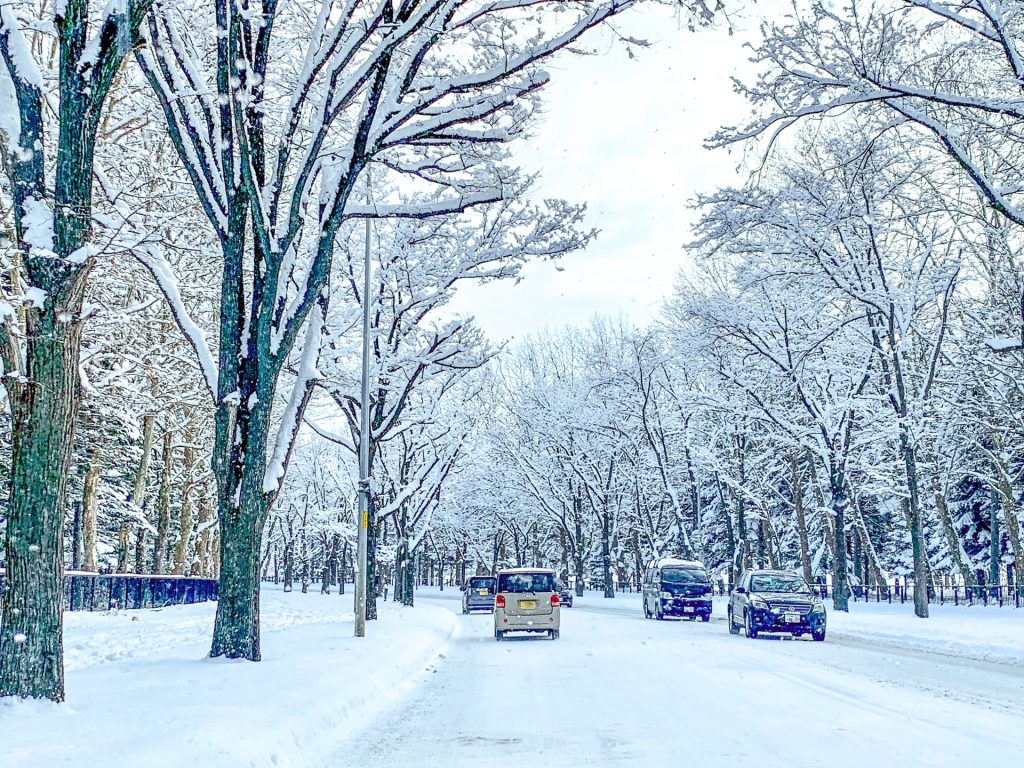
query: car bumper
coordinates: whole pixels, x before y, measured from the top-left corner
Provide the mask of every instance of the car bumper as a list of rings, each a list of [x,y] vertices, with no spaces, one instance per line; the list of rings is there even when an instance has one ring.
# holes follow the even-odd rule
[[[678,616],[710,615],[712,611],[712,603],[711,599],[705,598],[678,598],[666,599],[662,598],[662,611],[663,615]]]
[[[560,619],[557,610],[550,614],[543,614],[520,616],[512,616],[499,612],[495,612],[495,629],[502,632],[509,631],[542,632],[560,629]]]
[[[786,621],[783,615],[770,610],[756,609],[753,613],[753,617],[756,631],[771,633],[787,633],[795,635],[800,635],[823,631],[826,624],[826,618],[824,614],[813,613],[800,616],[799,622]]]
[[[494,598],[490,598],[470,599],[466,601],[466,607],[468,611],[483,611],[492,612],[494,609]]]

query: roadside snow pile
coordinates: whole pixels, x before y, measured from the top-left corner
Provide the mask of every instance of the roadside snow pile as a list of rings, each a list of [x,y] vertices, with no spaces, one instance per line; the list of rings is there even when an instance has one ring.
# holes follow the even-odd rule
[[[838,635],[938,651],[984,659],[1003,659],[1011,657],[1024,663],[1024,610],[1010,607],[930,605],[928,619],[919,619],[914,614],[912,604],[850,603],[850,613],[833,611],[829,600],[825,602],[828,610],[829,632]]]
[[[315,764],[344,739],[399,699],[433,664],[459,624],[451,611],[429,606],[406,609],[383,603],[379,621],[369,623],[365,640],[352,637],[351,596],[287,593],[267,588],[262,595],[262,663],[206,659],[216,603],[109,614],[66,614],[67,703],[59,705],[31,700],[0,703],[0,762],[5,768],[79,766],[168,768],[193,765],[215,768],[283,768]]]
[[[912,603],[901,604],[850,602],[849,614],[832,610],[832,599],[825,599],[828,618],[828,634],[832,639],[841,638],[951,654],[986,660],[1024,662],[1024,608],[973,605],[930,605],[929,619],[916,618]],[[578,602],[579,608],[630,610],[642,613],[641,596],[634,593],[616,593],[615,599],[605,600],[601,593],[588,591]],[[723,623],[727,617],[728,597],[716,595],[713,599],[713,619]]]

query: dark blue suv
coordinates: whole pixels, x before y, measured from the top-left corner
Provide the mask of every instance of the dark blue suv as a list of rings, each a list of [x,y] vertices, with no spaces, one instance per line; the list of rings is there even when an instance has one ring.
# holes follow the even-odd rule
[[[731,595],[728,610],[728,624],[730,633],[739,634],[741,627],[748,638],[756,638],[761,633],[784,633],[799,637],[808,634],[816,641],[824,641],[826,634],[826,612],[823,604],[800,575],[787,571],[760,569],[744,572]]]

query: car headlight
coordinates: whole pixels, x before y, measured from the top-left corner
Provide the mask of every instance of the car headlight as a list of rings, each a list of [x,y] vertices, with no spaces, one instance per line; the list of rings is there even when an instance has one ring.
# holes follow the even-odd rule
[[[766,601],[756,597],[752,597],[750,600],[751,606],[758,609],[767,610],[769,607]]]
[[[667,600],[673,599],[674,596],[671,592],[663,591],[661,593],[661,598]]]
[[[816,614],[821,614],[825,613],[825,606],[821,601],[817,601],[813,604],[810,612]]]

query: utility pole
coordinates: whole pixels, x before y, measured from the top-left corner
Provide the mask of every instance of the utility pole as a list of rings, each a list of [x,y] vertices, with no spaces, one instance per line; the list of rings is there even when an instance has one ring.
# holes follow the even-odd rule
[[[354,633],[356,637],[365,637],[366,627],[368,527],[370,505],[369,452],[370,431],[369,402],[369,365],[370,347],[369,342],[370,320],[371,260],[370,238],[371,234],[371,219],[367,217],[365,223],[364,274],[362,300],[363,318],[362,341],[362,368],[359,445],[358,520],[357,554],[356,565]],[[367,164],[367,202],[369,207],[371,197],[370,170]]]

